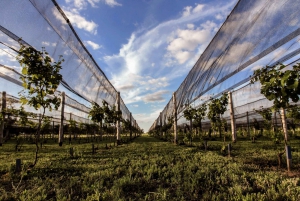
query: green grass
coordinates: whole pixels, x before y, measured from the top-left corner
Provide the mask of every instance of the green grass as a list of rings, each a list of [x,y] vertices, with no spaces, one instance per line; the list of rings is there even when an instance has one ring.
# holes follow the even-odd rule
[[[277,153],[283,149],[283,145],[275,145],[271,141],[264,139],[259,140],[255,143],[246,140],[240,141],[233,145],[232,157],[223,156],[220,151],[223,143],[219,141],[208,141],[209,149],[205,152],[199,141],[194,147],[176,146],[149,136],[143,136],[135,139],[132,143],[106,149],[104,145],[108,142],[93,142],[98,149],[95,154],[92,154],[92,143],[75,144],[59,146],[55,143],[48,142],[41,150],[37,166],[32,169],[27,169],[34,159],[34,144],[24,144],[20,152],[15,151],[15,142],[12,140],[0,148],[0,200],[256,200],[300,200],[300,140],[291,140],[293,151],[293,170],[288,174],[286,170],[285,155],[283,159],[283,167],[278,169]],[[14,172],[16,158],[22,159],[24,170],[20,173]],[[74,157],[69,156],[69,147],[74,147]]]

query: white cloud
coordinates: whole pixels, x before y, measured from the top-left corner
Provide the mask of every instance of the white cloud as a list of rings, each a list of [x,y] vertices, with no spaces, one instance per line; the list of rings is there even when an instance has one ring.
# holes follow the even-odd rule
[[[96,50],[102,47],[98,44],[91,41],[85,41],[85,45],[86,44],[92,48],[94,50]]]
[[[119,75],[113,75],[113,79],[109,81],[115,86],[117,90],[121,92],[123,100],[127,104],[138,102],[143,100],[143,98],[147,93],[160,89],[169,85],[168,81],[166,77],[154,78],[153,78],[149,76],[140,76],[136,74],[128,72],[127,73]]]
[[[67,2],[65,3],[71,4],[76,8],[80,10],[86,9],[88,5],[89,4],[91,4],[89,5],[95,8],[96,6],[97,8],[97,4],[101,1],[99,0],[64,0]],[[114,0],[100,0],[103,2],[107,5],[111,7],[117,6],[121,6],[123,5],[119,3]]]
[[[137,104],[133,105],[132,106],[137,108],[138,107],[140,106]]]
[[[203,4],[196,4],[196,7],[193,9],[193,13],[195,13],[199,12],[203,10],[204,6]]]
[[[252,43],[248,42],[243,42],[245,43],[236,44],[231,47],[229,53],[224,56],[224,58],[223,62],[230,63],[235,63],[243,58],[243,56],[245,53],[246,52],[253,49],[254,45]]]
[[[161,102],[165,101],[165,97],[164,99],[163,95],[169,94],[169,91],[165,90],[161,90],[159,91],[158,91],[154,93],[145,95],[142,99],[145,103],[152,102]]]
[[[105,3],[110,6],[112,7],[117,6],[121,6],[123,5],[119,3],[114,0],[105,0]]]
[[[194,50],[200,45],[204,45],[206,46],[210,40],[212,36],[212,32],[217,25],[211,21],[207,21],[207,22],[203,24],[195,30],[189,29],[178,29],[176,32],[176,38],[170,42],[167,48],[170,57],[174,58],[181,64],[185,63],[188,59],[192,58],[194,54]]]
[[[217,20],[222,20],[224,18],[221,14],[217,14],[216,17]]]
[[[141,125],[142,128],[146,129],[150,128],[150,127],[155,119],[159,116],[160,112],[164,109],[162,107],[160,108],[158,108],[154,110],[152,110],[150,114],[148,113],[143,113],[133,114],[134,118],[135,116],[137,120],[139,125]],[[148,131],[146,130],[145,130],[146,132]]]
[[[203,10],[203,9],[205,5],[201,4],[195,4],[197,5],[193,8],[192,6],[188,6],[184,8],[184,10],[182,14],[182,17],[186,17],[191,15],[192,14],[198,13]]]
[[[187,24],[187,28],[190,29],[194,29],[195,25],[190,23],[191,24]]]
[[[65,0],[67,4],[68,3],[71,4],[72,3],[74,7],[80,10],[83,9],[85,9],[87,5],[87,2],[84,0]]]
[[[42,41],[42,45],[47,46],[51,46],[55,47],[56,45],[56,43],[46,42],[48,41]]]
[[[96,4],[101,0],[87,0],[90,4],[92,7],[97,7]]]
[[[117,90],[118,89],[120,91],[125,91],[130,90],[135,88],[136,87],[132,84],[126,84],[128,85],[123,85],[115,86]]]
[[[166,77],[160,77],[162,78],[152,79],[148,80],[148,83],[152,85],[152,86],[155,85],[157,86],[155,87],[165,87],[169,85],[168,81]]]
[[[208,20],[217,20],[211,16],[215,16],[219,13],[228,13],[237,1],[233,0],[222,5],[207,5],[204,10],[199,4],[184,9],[182,16],[175,19],[164,22],[148,30],[145,26],[133,33],[126,44],[121,47],[118,54],[105,56],[103,59],[109,67],[104,70],[112,77],[111,82],[118,89],[120,89],[125,104],[130,104],[143,101],[155,105],[160,102],[161,103],[167,99],[171,98],[171,92],[177,87],[169,83],[175,83],[174,79],[185,76],[193,66],[201,54],[219,26],[214,22]],[[141,118],[145,118],[144,123],[148,119],[150,125],[160,112],[157,112],[152,116],[141,114]],[[139,124],[142,122],[138,116]]]
[[[93,21],[89,21],[82,16],[81,16],[77,10],[74,9],[70,11],[66,10],[64,11],[66,15],[72,24],[73,25],[80,29],[82,29],[91,33],[95,35],[97,34],[97,29],[98,25],[94,22]]]
[[[192,6],[187,6],[186,8],[185,6],[182,16],[184,17],[189,16],[191,14]]]

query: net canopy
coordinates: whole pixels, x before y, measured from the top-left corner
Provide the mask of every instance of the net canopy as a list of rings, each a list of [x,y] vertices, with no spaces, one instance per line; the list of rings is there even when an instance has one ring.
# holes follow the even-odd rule
[[[90,109],[90,103],[96,102],[101,106],[104,99],[111,107],[116,104],[118,92],[110,82],[78,36],[70,22],[55,0],[44,1],[36,0],[23,0],[25,1],[13,0],[9,1],[1,0],[0,15],[1,22],[0,25],[0,77],[14,84],[21,85],[20,78],[19,80],[21,69],[16,57],[21,43],[27,46],[31,46],[38,50],[44,47],[51,57],[56,61],[61,54],[64,60],[61,72],[63,80],[59,89],[67,89],[66,105],[77,110],[87,114]],[[129,119],[130,112],[121,98],[120,105],[123,119]],[[89,105],[79,103],[76,99],[82,99],[89,103]]]
[[[236,114],[243,114],[249,111],[253,113],[253,109],[258,109],[262,107],[271,107],[272,103],[264,98],[260,93],[260,86],[257,82],[255,85],[248,85],[250,78],[254,70],[267,66],[273,66],[278,63],[282,63],[287,65],[291,65],[299,60],[300,56],[300,36],[300,14],[299,12],[300,6],[299,2],[290,0],[254,0],[250,1],[246,0],[240,0],[234,8],[212,40],[188,74],[175,93],[179,124],[187,123],[182,114],[186,105],[191,105],[196,108],[203,103],[217,97],[221,94],[228,91],[234,91],[232,95],[234,107]],[[167,118],[172,112],[172,98],[161,114],[153,124],[150,129],[163,125]],[[229,117],[229,111],[222,116]]]

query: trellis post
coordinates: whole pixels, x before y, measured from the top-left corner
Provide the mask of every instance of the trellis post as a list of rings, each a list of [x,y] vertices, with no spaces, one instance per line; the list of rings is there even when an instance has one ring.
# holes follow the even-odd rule
[[[120,130],[120,120],[118,119],[116,123],[117,131],[117,145],[119,144],[121,139]],[[116,109],[118,113],[120,110],[120,92],[117,92],[117,105]]]
[[[282,125],[285,139],[285,143],[287,143],[288,139],[287,124],[286,120],[286,116],[285,109],[283,108],[281,108],[281,113]]]
[[[229,100],[228,98],[229,102],[230,111],[231,123],[232,139],[233,142],[236,142],[237,138],[236,133],[236,127],[234,114],[234,110],[232,96],[232,92],[229,91],[228,94]]]
[[[250,139],[250,128],[249,115],[248,111],[246,112],[247,122],[247,135]]]
[[[130,141],[132,138],[132,113],[130,111]]]
[[[159,116],[160,120],[160,134],[159,134],[161,138],[162,136],[162,113],[161,111]]]
[[[59,132],[59,146],[62,146],[63,142],[63,134],[64,118],[64,114],[65,98],[65,92],[62,92],[61,97],[61,118]]]
[[[0,146],[2,146],[3,142],[4,125],[5,120],[6,108],[6,93],[4,90],[2,93],[2,108],[1,106],[2,119],[0,127]]]
[[[135,124],[134,128],[135,126],[135,137],[137,137],[137,124],[135,119],[134,123],[135,121],[134,126]]]
[[[173,97],[174,113],[174,124],[173,122],[174,126],[174,144],[177,144],[178,139],[177,134],[177,106],[175,93],[173,93]]]
[[[71,129],[69,129],[69,140],[69,145],[71,141]],[[69,119],[70,123],[70,124],[69,128],[71,127],[72,115],[72,113],[70,113],[70,121]]]

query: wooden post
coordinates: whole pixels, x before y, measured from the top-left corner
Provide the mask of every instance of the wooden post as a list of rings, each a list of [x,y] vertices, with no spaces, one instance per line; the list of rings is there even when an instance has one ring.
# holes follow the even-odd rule
[[[59,146],[62,146],[63,142],[63,134],[64,118],[64,112],[65,98],[65,94],[66,93],[62,92],[61,97],[61,119],[59,133]]]
[[[178,140],[177,131],[177,106],[175,92],[173,93],[173,97],[174,113],[174,124],[173,122],[174,126],[174,144],[177,144]]]
[[[160,131],[159,134],[161,138],[162,135],[162,113],[161,111],[159,116],[160,120]]]
[[[228,145],[228,156],[231,157],[231,152],[232,148],[230,142]]]
[[[2,108],[1,106],[2,119],[0,127],[0,146],[2,146],[3,142],[4,125],[5,121],[6,109],[6,93],[4,90],[2,93]]]
[[[69,145],[71,142],[71,123],[72,117],[72,113],[70,113],[70,117],[69,121],[70,121],[69,127],[68,131],[69,129]]]
[[[134,123],[134,127],[137,128],[137,124],[135,119]],[[137,131],[135,129],[135,137],[137,137]]]
[[[286,152],[287,164],[288,172],[290,172],[292,164],[292,160],[291,147],[290,146],[286,146]]]
[[[21,167],[21,159],[16,159],[16,167],[15,171],[17,172],[21,172],[22,168]]]
[[[54,121],[52,121],[52,140],[54,137]]]
[[[250,128],[249,115],[248,111],[246,112],[247,118],[247,135],[250,139]]]
[[[235,143],[237,139],[236,132],[236,128],[234,114],[234,110],[232,97],[232,93],[229,91],[228,93],[230,110],[231,124],[232,137],[232,141]]]
[[[117,130],[117,145],[121,144],[120,143],[121,138],[120,131],[120,120],[117,120],[116,124]],[[117,105],[116,109],[119,113],[120,109],[120,92],[117,92]]]
[[[130,111],[130,141],[132,138],[132,113]]]
[[[287,143],[288,139],[288,133],[287,129],[286,114],[284,108],[281,108],[281,117],[283,130],[285,139],[285,144]]]

